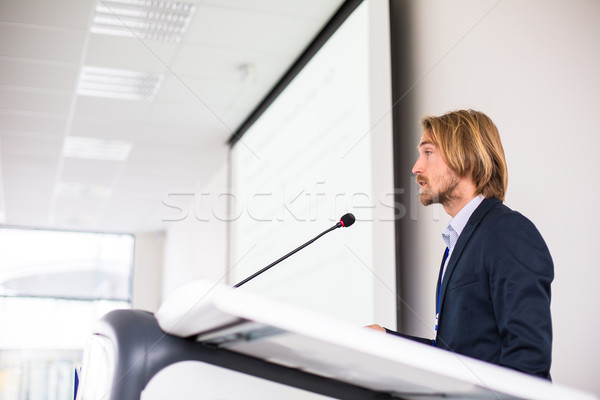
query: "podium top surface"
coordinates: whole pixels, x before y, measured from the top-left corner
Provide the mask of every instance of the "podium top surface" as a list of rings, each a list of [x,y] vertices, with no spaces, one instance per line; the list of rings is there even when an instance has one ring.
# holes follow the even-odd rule
[[[202,342],[285,366],[407,399],[461,398],[466,399],[556,399],[589,400],[597,398],[592,395],[525,374],[402,338],[355,326],[302,309],[261,297],[254,294],[204,281],[195,281],[181,287],[165,300],[156,315],[160,327],[169,334],[182,337],[193,337]]]

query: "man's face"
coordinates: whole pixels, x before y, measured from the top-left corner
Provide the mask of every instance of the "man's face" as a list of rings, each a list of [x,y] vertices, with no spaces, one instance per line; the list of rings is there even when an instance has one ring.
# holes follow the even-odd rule
[[[419,156],[412,170],[416,176],[416,180],[420,187],[419,200],[425,206],[436,203],[447,205],[459,196],[456,192],[459,182],[459,178],[447,165],[437,147],[434,144],[425,130],[418,147],[419,152]]]

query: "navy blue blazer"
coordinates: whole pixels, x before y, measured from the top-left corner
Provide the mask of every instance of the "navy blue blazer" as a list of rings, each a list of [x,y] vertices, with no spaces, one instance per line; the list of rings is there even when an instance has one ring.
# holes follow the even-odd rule
[[[511,210],[495,197],[484,200],[474,212],[460,235],[452,254],[439,293],[440,283],[438,278],[436,297],[440,301],[437,339],[433,345],[440,348],[549,379],[550,375],[552,340],[552,328],[550,308],[550,286],[554,276],[552,259],[544,240],[532,222],[519,213]],[[433,342],[426,339],[411,337],[422,342]]]

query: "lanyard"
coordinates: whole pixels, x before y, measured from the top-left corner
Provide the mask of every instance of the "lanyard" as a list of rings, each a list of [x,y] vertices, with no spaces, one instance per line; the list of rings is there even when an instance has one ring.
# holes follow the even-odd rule
[[[441,297],[442,286],[443,280],[443,273],[445,264],[449,253],[449,249],[447,247],[446,249],[443,258],[441,266],[440,277],[440,282],[438,290],[438,294],[436,304],[435,330],[435,337],[433,341],[433,342],[434,347],[437,339],[437,336],[439,316]]]

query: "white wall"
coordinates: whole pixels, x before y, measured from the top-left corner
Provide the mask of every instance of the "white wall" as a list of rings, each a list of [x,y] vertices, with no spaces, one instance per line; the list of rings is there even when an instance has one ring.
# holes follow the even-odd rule
[[[139,233],[135,235],[135,247],[132,296],[132,308],[155,312],[158,308],[160,304],[164,242],[165,236],[162,232],[157,233]]]
[[[598,146],[600,142],[600,120],[597,116],[600,109],[600,2],[594,0],[558,1],[536,0],[520,1],[463,0],[450,2],[439,0],[411,1],[413,87],[409,96],[414,103],[414,140],[421,135],[419,120],[425,114],[441,114],[453,109],[472,108],[485,112],[496,122],[502,137],[509,169],[508,206],[525,214],[535,223],[547,242],[555,263],[552,306],[555,338],[552,371],[553,381],[600,393],[600,347],[595,344],[600,322],[598,281],[600,276],[595,248],[598,244],[600,219],[595,203],[600,196]],[[440,233],[448,220],[439,210],[423,209],[416,211],[420,249],[414,277],[415,288],[411,295],[418,309],[418,317],[412,318],[410,330],[425,332],[422,321],[430,322],[433,318],[434,286],[443,248]]]
[[[392,106],[389,16],[389,8],[386,1],[369,1],[369,66],[370,116],[371,130],[370,135],[372,159],[372,191],[374,198],[372,233],[373,251],[372,271],[374,275],[373,286],[374,323],[393,328],[397,325],[396,316],[397,291],[396,286],[394,220],[394,210],[382,204],[390,204],[394,192],[393,167],[392,115],[390,111]]]
[[[186,206],[182,208],[181,218],[173,218],[178,220],[172,222],[166,234],[162,287],[162,298],[184,283],[198,279],[207,279],[226,282],[227,260],[227,219],[226,196],[222,195],[228,193],[227,165],[224,158],[222,166],[212,179],[196,191],[192,190]]]

